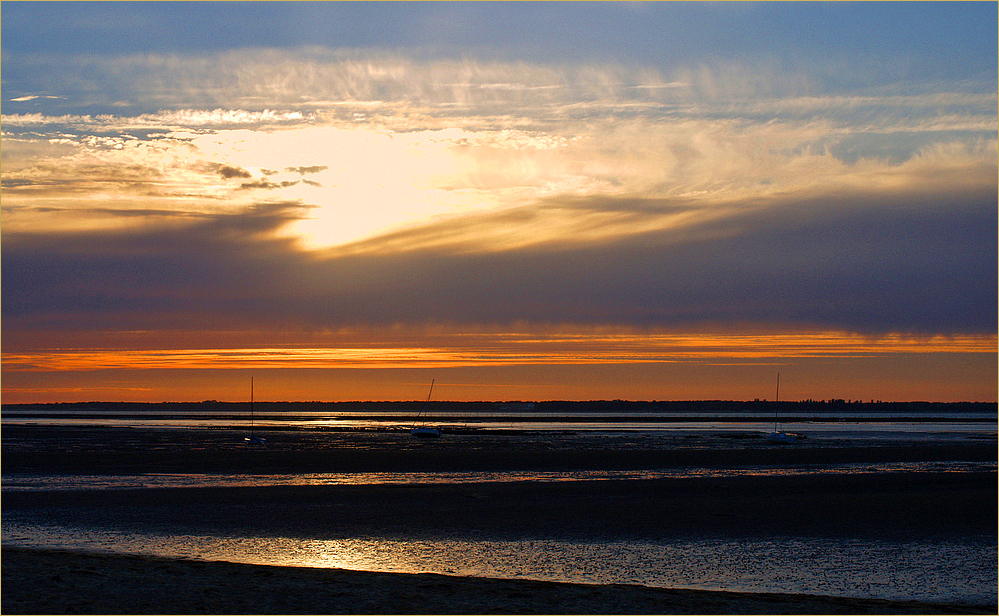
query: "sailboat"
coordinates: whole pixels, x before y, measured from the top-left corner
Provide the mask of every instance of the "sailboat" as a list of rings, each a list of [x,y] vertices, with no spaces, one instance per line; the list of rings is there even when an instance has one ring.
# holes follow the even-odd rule
[[[254,424],[253,401],[253,377],[251,377],[250,415],[250,436],[244,438],[244,442],[249,445],[264,445],[267,440],[262,437],[254,435]]]
[[[775,402],[774,431],[765,437],[766,443],[777,444],[791,444],[797,442],[799,436],[779,430],[778,415],[779,388],[780,376],[778,372],[777,377],[776,393]]]
[[[425,417],[426,409],[431,397],[435,380],[432,380],[429,393],[421,411],[416,419],[418,420],[423,416],[423,422],[419,427],[415,426],[411,429],[411,435],[421,438],[438,438],[441,434],[439,429],[425,426]]]

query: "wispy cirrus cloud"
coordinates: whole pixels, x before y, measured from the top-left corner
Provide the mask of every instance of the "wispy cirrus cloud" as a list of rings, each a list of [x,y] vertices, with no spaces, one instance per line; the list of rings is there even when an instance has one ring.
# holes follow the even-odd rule
[[[314,64],[327,61],[326,70],[352,74],[334,112],[322,107],[333,92],[318,92],[308,79],[281,81],[297,101],[318,101],[311,111],[167,110],[135,116],[5,116],[5,146],[14,153],[5,167],[11,212],[41,211],[28,207],[41,193],[41,180],[104,199],[104,193],[85,181],[97,167],[147,169],[148,181],[131,185],[160,200],[156,205],[188,212],[218,211],[220,199],[232,207],[245,207],[253,190],[276,191],[281,198],[315,205],[312,217],[290,229],[314,247],[349,243],[445,217],[501,213],[541,199],[600,195],[646,199],[669,197],[726,200],[870,182],[898,181],[930,151],[943,169],[970,157],[985,165],[995,162],[995,95],[977,92],[939,92],[881,95],[779,96],[761,85],[777,72],[749,72],[746,88],[727,87],[725,96],[700,94],[652,69],[437,62],[433,65],[400,58],[346,59],[319,49],[303,60],[286,51],[259,52],[230,61],[246,79],[226,81],[233,90],[274,82],[253,71],[305,71],[315,83],[329,84],[331,75]],[[38,142],[65,147],[63,155],[53,159]],[[33,223],[19,215],[9,222],[15,229]],[[742,72],[730,68],[721,81],[737,80]],[[700,78],[706,79],[713,69],[701,67]],[[189,67],[176,70],[191,80]],[[586,223],[564,227],[582,231]],[[541,89],[524,98],[523,90]],[[174,58],[178,68],[189,60]]]

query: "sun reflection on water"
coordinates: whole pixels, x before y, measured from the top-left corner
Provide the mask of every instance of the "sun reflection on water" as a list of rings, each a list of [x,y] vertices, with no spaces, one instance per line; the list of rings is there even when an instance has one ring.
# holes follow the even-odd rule
[[[996,545],[984,538],[949,541],[888,542],[875,540],[810,538],[736,539],[682,539],[666,541],[579,541],[538,538],[514,540],[459,540],[442,537],[355,537],[316,539],[141,534],[118,530],[54,526],[4,515],[2,532],[4,545],[83,550],[255,564],[405,573],[433,572],[438,574],[605,584],[628,583],[657,587],[758,592],[780,592],[989,604],[997,601]]]

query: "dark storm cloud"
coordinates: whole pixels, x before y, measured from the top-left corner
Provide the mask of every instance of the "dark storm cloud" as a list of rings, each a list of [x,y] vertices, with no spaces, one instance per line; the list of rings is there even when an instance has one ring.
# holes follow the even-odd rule
[[[547,245],[504,251],[472,251],[428,247],[402,252],[363,253],[325,258],[298,250],[294,242],[275,234],[283,225],[304,215],[300,204],[260,205],[237,215],[219,215],[168,228],[108,234],[5,235],[3,245],[3,328],[15,334],[41,328],[116,329],[324,328],[359,324],[446,322],[476,324],[525,322],[671,326],[752,324],[765,327],[807,326],[878,334],[892,332],[927,334],[996,333],[997,192],[994,185],[960,191],[915,191],[885,195],[872,191],[842,192],[834,196],[802,198],[763,208],[748,202],[739,214],[707,220],[681,235],[666,229],[591,244]],[[618,199],[590,200],[588,208],[621,208]]]

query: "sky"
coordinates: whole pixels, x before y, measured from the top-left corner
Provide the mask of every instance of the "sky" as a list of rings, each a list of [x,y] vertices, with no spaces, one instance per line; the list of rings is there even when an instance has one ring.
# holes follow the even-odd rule
[[[0,224],[2,228],[2,402],[247,400],[252,376],[257,400],[418,400],[435,379],[435,398],[451,400],[771,400],[779,372],[782,399],[997,401],[997,4],[992,2],[628,2],[357,2],[3,2],[0,8]]]

